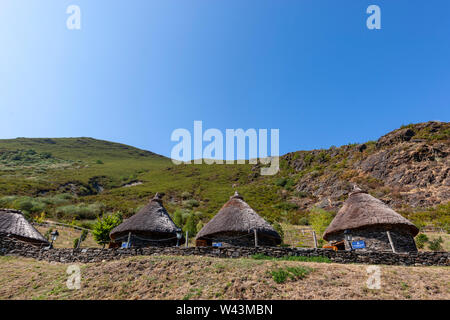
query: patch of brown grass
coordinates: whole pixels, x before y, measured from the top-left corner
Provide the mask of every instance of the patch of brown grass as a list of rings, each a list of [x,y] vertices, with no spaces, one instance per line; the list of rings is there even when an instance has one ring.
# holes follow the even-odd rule
[[[68,264],[50,263],[29,259],[12,257],[0,257],[0,299],[7,299],[300,299],[450,299],[450,269],[446,267],[419,267],[381,266],[381,290],[367,289],[366,283],[368,276],[366,271],[367,265],[344,264],[328,264],[290,261],[267,261],[247,259],[223,259],[194,256],[190,257],[172,256],[144,256],[102,263],[81,264],[81,290],[69,290],[66,286],[67,276],[66,271]],[[272,278],[269,271],[279,268],[301,266],[308,266],[314,270],[303,279],[299,280],[288,279],[285,283],[277,284]]]

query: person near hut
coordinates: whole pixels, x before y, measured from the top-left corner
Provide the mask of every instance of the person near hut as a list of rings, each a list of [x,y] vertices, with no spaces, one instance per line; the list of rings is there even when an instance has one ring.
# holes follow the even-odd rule
[[[46,238],[27,221],[22,212],[18,210],[8,209],[0,209],[0,237],[10,238],[22,241],[36,246],[45,247],[51,245]]]
[[[162,194],[156,193],[149,203],[135,214],[118,226],[113,229],[110,233],[111,242],[109,247],[119,247],[117,246],[132,247],[163,246],[173,246],[183,244],[185,240],[184,237],[177,238],[177,232],[180,236],[180,228],[177,227],[167,212],[162,203]]]
[[[261,217],[244,201],[242,196],[235,192],[228,202],[226,202],[217,214],[201,229],[196,238],[196,246],[275,246],[281,243],[281,237],[268,222]]]
[[[408,220],[393,210],[383,202],[370,195],[356,186],[355,185],[353,190],[333,220],[323,234],[323,238],[331,243],[327,247],[333,247],[336,249],[357,250],[380,251],[389,251],[398,253],[411,252],[417,252],[417,248],[413,239],[419,232],[418,228]]]

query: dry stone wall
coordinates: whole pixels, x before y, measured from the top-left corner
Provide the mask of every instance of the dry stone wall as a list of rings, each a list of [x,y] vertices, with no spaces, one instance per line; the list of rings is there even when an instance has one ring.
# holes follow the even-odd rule
[[[180,255],[184,256],[195,255],[222,258],[245,258],[257,254],[263,254],[268,256],[281,258],[286,256],[327,257],[332,261],[338,263],[351,263],[397,265],[436,266],[450,266],[449,252],[424,252],[397,254],[391,252],[335,251],[328,249],[313,249],[273,247],[192,247],[188,248],[180,247],[155,247],[123,249],[102,249],[96,248],[74,249],[55,249],[47,250],[8,238],[0,238],[0,255],[13,255],[32,258],[40,260],[68,263],[88,263],[115,260],[132,256],[169,255]]]

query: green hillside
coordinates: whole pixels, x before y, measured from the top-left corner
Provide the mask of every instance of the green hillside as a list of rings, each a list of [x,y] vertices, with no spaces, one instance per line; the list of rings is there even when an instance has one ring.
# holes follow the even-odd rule
[[[314,223],[318,233],[340,207],[354,183],[368,190],[371,194],[387,203],[419,226],[432,225],[448,230],[450,222],[450,208],[447,189],[450,148],[450,123],[429,122],[405,126],[385,135],[377,141],[319,150],[299,151],[287,154],[280,159],[280,172],[273,176],[260,176],[260,165],[174,165],[171,160],[151,152],[120,144],[88,138],[53,138],[0,140],[0,207],[8,207],[22,210],[31,217],[44,214],[46,218],[79,224],[88,227],[97,217],[106,213],[119,211],[126,217],[131,215],[144,205],[155,192],[165,192],[164,203],[177,224],[194,233],[214,215],[236,190],[240,192],[248,203],[267,220],[285,225],[298,225]]]

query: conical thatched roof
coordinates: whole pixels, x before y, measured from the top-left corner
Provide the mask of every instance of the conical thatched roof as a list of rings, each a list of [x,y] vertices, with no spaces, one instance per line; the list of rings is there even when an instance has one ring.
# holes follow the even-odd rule
[[[272,226],[256,213],[243,199],[240,195],[236,192],[223,206],[220,210],[200,231],[197,236],[197,239],[210,237],[218,233],[226,232],[249,233],[256,229],[259,236],[265,236],[273,238],[277,243],[281,243],[281,239],[278,233],[274,230]]]
[[[142,208],[139,212],[127,219],[121,224],[112,230],[110,234],[111,239],[114,240],[131,232],[132,234],[149,235],[150,239],[154,236],[157,235],[164,237],[175,237],[178,228],[172,220],[162,204],[162,197],[158,192],[149,202],[146,206]]]
[[[47,240],[26,220],[21,211],[9,209],[0,209],[0,233],[12,236],[25,241],[30,242],[37,244],[49,244]]]
[[[414,236],[419,232],[418,228],[408,220],[393,210],[384,203],[358,188],[356,186],[349,196],[343,206],[338,212],[336,216],[326,230],[323,237],[326,241],[331,234],[342,232],[347,229],[353,229],[377,225],[381,226],[385,225],[398,226],[403,228]]]

